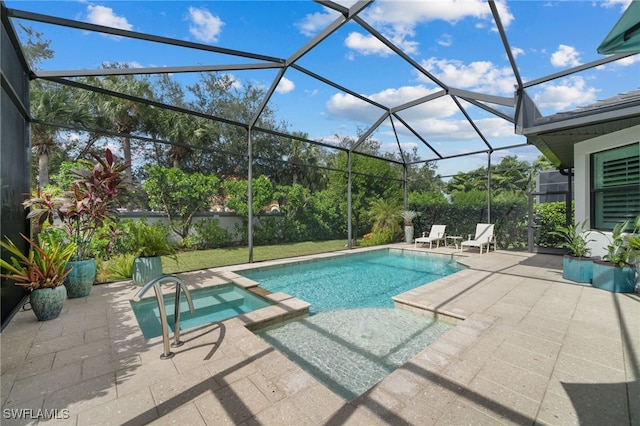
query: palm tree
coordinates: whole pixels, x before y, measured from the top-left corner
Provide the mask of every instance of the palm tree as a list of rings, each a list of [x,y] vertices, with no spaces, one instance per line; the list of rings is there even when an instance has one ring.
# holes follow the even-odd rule
[[[30,93],[31,114],[34,119],[53,124],[34,123],[31,128],[32,150],[34,154],[38,156],[38,181],[40,188],[49,184],[49,157],[56,144],[56,140],[60,132],[60,128],[56,127],[56,123],[60,124],[88,126],[92,121],[92,117],[85,105],[86,99],[80,92],[71,88],[57,85],[46,81],[36,80],[31,84]]]
[[[94,94],[97,102],[97,113],[102,119],[112,123],[113,128],[116,132],[124,135],[121,140],[124,162],[130,164],[132,159],[131,150],[131,135],[141,128],[149,108],[144,104],[121,98],[108,96],[103,94]],[[122,76],[111,75],[99,79],[94,77],[87,79],[91,84],[111,91],[147,99],[152,99],[152,91],[148,81],[130,75]],[[128,68],[128,64],[103,64],[103,68]],[[129,188],[133,186],[132,169],[128,168],[126,178]]]

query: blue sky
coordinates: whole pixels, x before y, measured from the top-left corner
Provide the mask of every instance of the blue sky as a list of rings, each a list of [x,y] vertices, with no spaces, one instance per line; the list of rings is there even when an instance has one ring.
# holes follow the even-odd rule
[[[287,59],[339,15],[311,1],[264,1],[45,1],[5,1],[7,7],[183,40]],[[375,1],[360,16],[439,80],[454,88],[499,96],[512,96],[515,80],[487,3],[475,0],[397,1]],[[628,0],[599,1],[527,1],[497,2],[502,22],[522,79],[526,82],[601,58],[596,49],[617,21],[628,4]],[[391,51],[355,22],[350,22],[331,35],[318,47],[298,60],[297,64],[388,107],[393,107],[435,92],[440,88]],[[40,66],[46,70],[99,68],[102,62],[126,62],[133,66],[144,67],[252,63],[247,59],[114,37],[26,21],[24,23],[43,33],[45,39],[51,39],[55,57]],[[313,139],[331,142],[336,136],[354,136],[359,129],[367,129],[384,112],[294,69],[288,69],[269,104],[289,126],[289,130],[306,132]],[[528,89],[544,115],[568,110],[638,88],[640,84],[640,54]],[[486,149],[486,145],[448,96],[401,112],[402,118],[423,134],[427,141],[445,156]],[[492,146],[500,148],[526,142],[525,137],[514,135],[513,124],[463,102],[471,117]],[[422,159],[434,158],[434,154],[399,123],[386,120],[373,135],[387,149],[417,146]],[[438,170],[443,176],[487,165],[487,154],[438,161]],[[269,88],[278,70],[229,71],[240,88],[249,83]],[[503,155],[518,155],[518,159],[532,161],[539,155],[534,147],[496,151],[491,158],[496,164]],[[192,81],[193,75],[175,75],[185,82]],[[400,140],[396,142],[391,125],[399,131]]]

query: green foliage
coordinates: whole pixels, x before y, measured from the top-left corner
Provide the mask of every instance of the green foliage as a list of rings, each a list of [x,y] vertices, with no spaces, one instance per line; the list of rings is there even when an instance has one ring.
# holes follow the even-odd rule
[[[66,244],[56,241],[54,236],[49,235],[41,239],[40,243],[32,240],[24,235],[20,234],[30,245],[29,249],[26,255],[8,238],[4,241],[0,241],[0,246],[11,254],[10,262],[0,258],[0,266],[7,272],[0,274],[2,277],[14,280],[16,284],[30,290],[58,287],[63,284],[66,277],[72,268],[66,266],[76,250],[74,243]]]
[[[435,192],[423,192],[413,191],[408,193],[408,204],[411,206],[415,206],[419,211],[421,206],[422,207],[429,205],[440,204],[448,204],[449,202],[442,192],[439,191]]]
[[[69,237],[76,245],[77,252],[76,257],[81,260],[91,258],[94,254],[90,243],[93,239],[96,232],[103,224],[115,220],[115,212],[120,203],[120,197],[126,189],[124,174],[130,165],[117,162],[110,150],[105,149],[104,158],[91,153],[96,163],[81,162],[81,167],[74,169],[70,172],[74,179],[72,185],[65,193],[65,197],[56,197],[51,194],[38,192],[35,197],[28,199],[23,203],[24,207],[30,209],[27,218],[32,219],[37,228],[47,225],[53,225],[56,218],[60,220]]]
[[[588,243],[594,241],[593,239],[588,240],[585,233],[585,227],[588,221],[588,218],[581,222],[568,225],[569,226],[557,225],[556,230],[551,232],[551,234],[562,238],[561,247],[567,248],[572,256],[577,257],[588,257],[590,253],[590,248],[588,247]]]
[[[227,207],[233,210],[245,221],[248,219],[248,180],[238,180],[236,181],[228,180],[223,183],[223,190],[229,197],[226,203]],[[269,179],[266,176],[262,175],[252,180],[253,195],[252,202],[252,213],[257,216],[267,204],[272,201],[274,197],[274,193],[272,185]]]
[[[199,212],[208,210],[210,206],[210,201],[213,196],[218,195],[220,185],[217,177],[212,175],[206,176],[201,173],[186,173],[179,169],[173,168],[165,168],[155,165],[144,167],[148,177],[142,186],[148,196],[149,204],[152,209],[161,210],[167,215],[173,231],[184,239],[188,236],[194,215]]]
[[[638,250],[640,234],[640,214],[634,220],[628,219],[621,223],[616,224],[613,229],[610,244],[606,246],[607,253],[604,257],[604,259],[620,267],[630,264],[634,260],[640,255],[640,251]],[[630,225],[631,227],[630,232],[624,233]]]
[[[355,230],[355,237],[366,229],[367,222],[367,215],[373,201],[377,199],[402,199],[402,190],[399,181],[402,176],[400,170],[391,166],[389,162],[353,153],[351,162],[352,166],[351,180],[352,184],[352,218]],[[334,200],[342,212],[347,212],[348,173],[331,173],[329,179],[328,190],[333,194]],[[332,160],[332,167],[341,170],[348,170],[348,155],[340,151]],[[378,147],[371,143],[361,147],[365,151],[375,152]]]
[[[401,207],[398,201],[379,199],[372,202],[368,216],[373,225],[372,228],[372,236],[367,241],[367,243],[382,244],[390,243],[395,241],[400,237],[402,230],[399,219],[401,218],[403,213],[412,219],[417,216],[417,212],[413,211],[401,211]]]
[[[541,247],[560,247],[562,243],[562,237],[554,232],[560,226],[566,225],[566,202],[551,202],[549,203],[540,203],[534,205],[534,223],[539,225],[536,244]]]
[[[115,256],[105,261],[99,263],[99,267],[97,273],[97,280],[100,282],[115,280],[122,280],[131,278],[133,274],[133,265],[136,257],[132,254],[120,254],[122,255]]]
[[[257,245],[269,245],[277,243],[280,240],[279,235],[281,232],[278,222],[275,218],[271,217],[260,217],[254,229],[254,243]]]
[[[346,233],[342,215],[332,198],[332,194],[327,191],[313,193],[308,189],[299,184],[292,185],[281,185],[277,187],[276,196],[280,202],[281,213],[284,215],[282,223],[282,239],[288,242],[325,240],[338,237]]]
[[[452,201],[455,204],[461,206],[481,206],[486,205],[487,201],[487,195],[486,191],[476,190],[470,190],[466,192],[456,192],[453,194]]]
[[[155,222],[150,225],[146,223],[146,218],[143,218],[139,221],[131,221],[126,223],[123,232],[126,235],[130,236],[133,244],[132,254],[136,257],[149,257],[173,255],[176,251],[174,244],[169,241],[171,229],[159,222]]]
[[[194,223],[192,232],[188,239],[195,248],[202,249],[211,249],[225,246],[230,241],[230,237],[226,229],[220,227],[218,218],[205,218]]]

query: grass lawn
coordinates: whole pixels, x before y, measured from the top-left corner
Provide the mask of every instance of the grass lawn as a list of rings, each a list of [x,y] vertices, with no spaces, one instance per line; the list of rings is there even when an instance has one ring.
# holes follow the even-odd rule
[[[225,248],[184,252],[179,253],[176,260],[166,256],[162,258],[163,272],[167,274],[237,264],[247,263],[249,258],[248,247],[238,247],[236,248]],[[274,259],[291,257],[335,251],[345,249],[346,240],[333,240],[329,241],[305,242],[279,245],[261,246],[254,246],[253,258],[255,262]]]

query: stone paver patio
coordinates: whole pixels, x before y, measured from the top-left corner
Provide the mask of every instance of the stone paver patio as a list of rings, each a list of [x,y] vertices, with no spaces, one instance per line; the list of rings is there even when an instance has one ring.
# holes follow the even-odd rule
[[[636,294],[615,294],[562,280],[560,256],[500,251],[482,255],[440,247],[431,251],[454,256],[470,268],[395,297],[396,307],[426,312],[457,323],[456,327],[360,397],[348,404],[245,327],[245,323],[256,319],[245,316],[182,332],[183,346],[172,350],[177,354],[170,360],[161,360],[162,338],[144,340],[128,302],[137,289],[128,282],[95,285],[89,297],[68,300],[59,319],[39,323],[31,311],[18,312],[1,334],[1,379],[2,425],[34,424],[46,417],[56,417],[45,424],[105,425],[157,424],[202,425],[238,424],[249,425],[398,425],[537,424],[560,425],[640,425],[640,297]],[[228,281],[235,267],[193,272],[181,275],[189,285]],[[292,298],[293,309],[305,306]],[[414,246],[396,245],[409,251]]]

